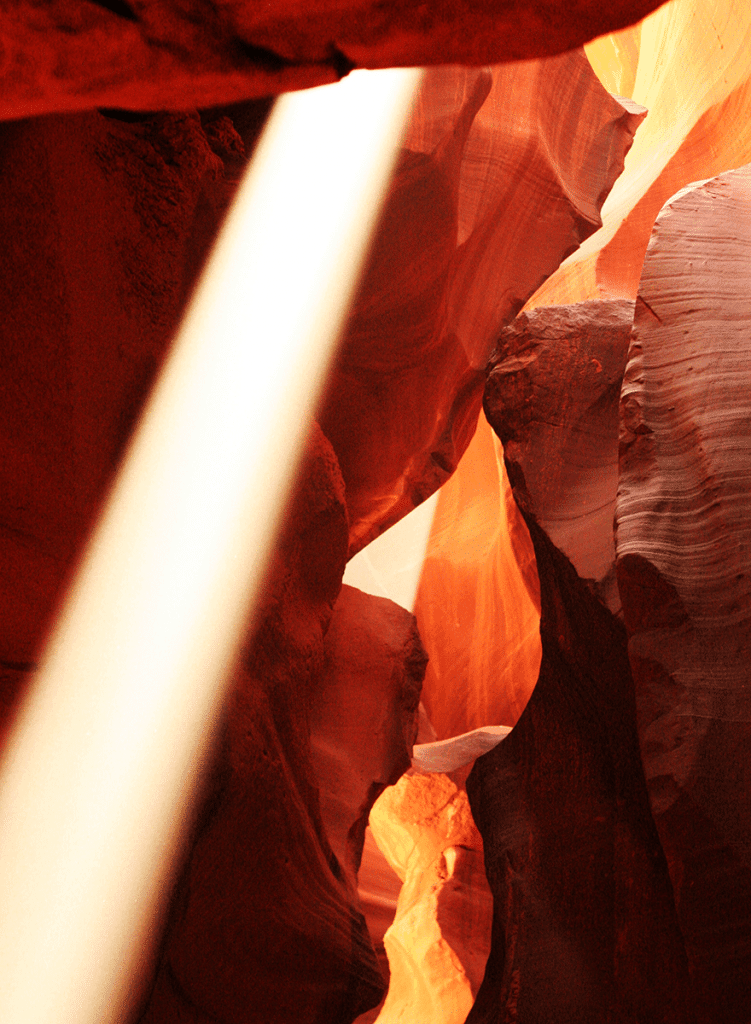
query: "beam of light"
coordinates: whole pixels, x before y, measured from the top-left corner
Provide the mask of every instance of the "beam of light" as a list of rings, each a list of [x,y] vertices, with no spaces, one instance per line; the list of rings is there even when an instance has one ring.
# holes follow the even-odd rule
[[[419,71],[356,72],[340,83],[280,99],[212,257],[49,642],[33,689],[6,752],[0,786],[0,1020],[5,1024],[99,1024],[122,1019],[122,1003],[180,841],[181,827],[223,697],[227,673],[250,617],[305,436],[391,170]]]

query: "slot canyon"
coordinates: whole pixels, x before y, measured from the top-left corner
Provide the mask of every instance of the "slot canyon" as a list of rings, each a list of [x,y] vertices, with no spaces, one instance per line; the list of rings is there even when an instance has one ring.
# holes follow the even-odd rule
[[[331,84],[362,69],[425,66],[389,185],[265,578],[259,614],[248,624],[169,893],[130,994],[129,1024],[751,1024],[751,7],[746,0],[427,1],[254,0],[16,0],[0,13],[0,307],[3,311],[0,397],[0,745],[11,737],[57,614],[208,256],[279,94]]]

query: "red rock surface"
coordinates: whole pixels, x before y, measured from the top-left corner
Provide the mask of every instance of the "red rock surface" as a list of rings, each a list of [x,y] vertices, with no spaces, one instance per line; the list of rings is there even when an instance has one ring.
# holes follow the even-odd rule
[[[422,698],[439,738],[448,738],[488,724],[514,725],[525,707],[538,677],[541,653],[539,629],[539,588],[533,550],[527,529],[511,494],[498,442],[481,413],[478,429],[457,471],[440,492],[414,609],[429,658]]]
[[[203,256],[232,191],[243,144],[227,121],[215,128],[213,141],[228,163],[216,154],[197,114],[160,114],[134,125],[93,113],[4,124],[0,129],[0,162],[3,184],[0,212],[0,307],[3,311],[3,368],[0,391],[0,658],[12,662],[33,662],[62,586],[70,573],[178,320]]]
[[[444,68],[428,72],[405,138],[405,147],[330,383],[330,398],[321,412],[321,425],[336,449],[347,484],[352,554],[434,492],[454,470],[475,431],[486,360],[501,326],[509,322],[538,285],[600,224],[599,208],[621,170],[644,110],[605,93],[580,51],[554,58],[480,70]],[[561,110],[573,119],[567,128]]]
[[[643,269],[622,400],[620,481],[617,514],[618,577],[630,639],[629,651],[636,681],[641,749],[655,818],[667,857],[692,974],[692,997],[702,1023],[748,1019],[751,967],[751,818],[749,807],[751,750],[749,652],[751,645],[751,519],[749,515],[751,436],[748,405],[751,244],[751,169],[746,167],[686,188],[667,203],[656,221]]]
[[[143,1020],[150,1023],[348,1021],[379,998],[383,985],[354,889],[365,816],[375,793],[407,764],[416,680],[393,633],[414,639],[408,615],[347,592],[331,618],[345,558],[443,483],[467,450],[441,495],[416,609],[430,657],[424,701],[442,738],[493,722],[518,723],[508,740],[478,763],[473,786],[497,903],[493,955],[472,1021],[685,1021],[696,1008],[700,1024],[747,1020],[750,898],[747,667],[746,366],[749,174],[729,175],[677,199],[663,215],[645,266],[626,409],[620,528],[620,575],[637,687],[641,752],[688,954],[689,984],[671,894],[640,776],[622,631],[538,530],[532,529],[543,588],[542,648],[535,552],[504,478],[502,453],[483,418],[472,441],[487,355],[502,327],[566,254],[594,230],[640,115],[604,94],[577,53],[484,71],[455,68],[430,71],[412,119],[391,197],[341,352],[324,420],[334,450],[319,432],[270,576],[260,637],[248,640],[212,778],[173,905],[161,965]],[[125,120],[92,112],[6,124],[1,131],[0,292],[5,328],[0,407],[0,721],[7,723],[243,163],[239,134],[216,111]],[[5,116],[86,106],[210,105],[335,78],[355,63],[450,59],[485,61],[497,47],[558,47],[565,33],[548,8],[542,33],[515,7],[514,30],[487,4],[466,32],[470,5],[367,7],[360,18],[308,6],[294,33],[278,11],[222,2],[191,23],[188,3],[28,3],[19,1],[0,26],[7,50],[0,76]],[[652,222],[662,202],[686,182],[750,160],[749,9],[730,0],[703,7],[675,0],[641,27],[590,45],[592,60],[613,47],[613,68],[597,67],[607,85],[651,107],[603,215],[605,227],[533,302],[634,295]],[[614,397],[619,348],[580,330],[587,308],[531,315],[505,336],[523,370],[503,364],[506,456],[525,472],[525,501],[584,576],[601,580],[612,554],[605,532],[613,501]],[[394,981],[383,1019],[460,1023],[480,982],[489,918],[479,842],[460,786],[415,775],[400,785],[426,796],[418,811],[405,798],[388,828],[415,840],[390,944]],[[269,105],[264,101],[230,112],[248,149]],[[564,12],[571,32],[593,29],[579,3]],[[514,381],[531,386],[534,402],[514,406]],[[395,891],[383,882],[380,926],[385,925]],[[347,484],[348,525],[337,455]]]
[[[417,712],[426,661],[413,615],[392,602],[343,586],[326,636],[324,668],[316,686],[310,714],[311,760],[320,795],[321,812],[329,842],[350,885],[356,890],[365,834],[371,807],[381,791],[395,783],[408,770],[418,727]]]
[[[19,122],[3,127],[0,153],[5,173],[1,210],[5,238],[0,289],[7,327],[0,421],[3,585],[1,639],[4,722],[11,711],[170,339],[243,162],[243,144],[230,123],[213,114],[161,114],[134,120],[97,112]],[[355,767],[322,789],[331,843],[311,759],[310,719],[323,659],[323,639],[341,578],[347,546],[347,521],[336,455],[318,432],[309,468],[271,571],[259,636],[249,640],[228,711],[223,742],[174,902],[154,991],[147,997],[144,1021],[281,1021],[307,1015],[348,1020],[379,998],[382,981],[353,891],[364,813],[379,786],[399,774],[398,750],[386,744],[385,762]],[[449,367],[462,366],[458,377],[441,368],[441,389],[425,395],[422,416],[440,392],[446,411],[437,436],[458,435],[456,457],[471,434],[479,397],[480,365],[497,323],[595,222],[600,191],[610,185],[638,117],[607,97],[590,75],[579,53],[509,71],[475,116],[492,79],[487,73],[452,70],[430,76],[413,124],[402,168],[416,167],[420,174],[396,181],[395,197],[417,179],[422,222],[448,238],[453,278],[440,299],[477,349],[448,340]],[[491,227],[504,194],[496,179],[488,189],[475,184],[463,161],[482,150],[487,167],[511,137],[504,188],[524,162],[525,131],[553,156],[532,164],[546,186],[530,193],[529,224],[555,208],[553,241],[502,296],[468,280],[470,267],[487,276],[483,245],[499,257]],[[550,82],[577,92],[592,124],[574,149],[555,132]],[[523,126],[499,134],[492,125],[515,90]],[[394,251],[388,228],[388,215],[356,316],[362,321],[379,253]],[[409,443],[398,450],[398,473],[422,452],[402,419]],[[447,220],[436,216],[435,175],[448,181]],[[576,192],[576,160],[589,159],[591,192]],[[369,321],[382,336],[390,334],[389,304]],[[347,464],[367,465],[372,455],[364,440]],[[435,460],[429,460],[431,484],[418,472],[416,490],[435,485]],[[393,398],[395,409],[414,393],[414,380]],[[250,143],[257,126],[252,108],[242,132]],[[462,81],[475,106],[449,95]],[[451,134],[464,109],[468,137]],[[469,357],[478,361],[469,374],[476,392],[465,389]],[[519,246],[502,249],[509,268]],[[345,838],[341,804],[352,815]],[[417,346],[418,363],[435,351]],[[396,709],[398,681],[388,676]],[[357,508],[357,490],[350,488],[349,502]]]
[[[466,1024],[620,1022],[627,1024],[648,1021],[677,1024],[691,1020],[687,968],[666,866],[650,811],[637,742],[633,689],[624,628],[591,593],[533,520],[528,520],[542,588],[542,661],[538,682],[513,732],[495,749],[477,760],[467,783],[472,810],[483,837],[487,875],[495,900],[492,945],[484,980]]]
[[[505,459],[517,502],[536,519],[553,543],[570,559],[580,576],[588,581],[614,612],[621,608],[615,577],[615,554],[612,527],[618,481],[618,415],[621,387],[633,317],[633,303],[626,301],[592,301],[572,306],[539,307],[523,313],[502,333],[490,361],[483,402],[487,417],[502,439]]]
[[[260,5],[249,0],[223,0],[210,4],[172,0],[51,0],[43,5],[29,0],[17,0],[4,10],[0,34],[4,59],[0,68],[0,119],[16,119],[42,113],[108,107],[149,110],[214,106],[335,81],[354,67],[380,67],[454,63],[479,64],[558,54],[600,34],[633,23],[659,5],[659,0],[615,0],[605,7],[593,0],[578,0],[563,6],[556,0],[516,0],[512,3],[464,1],[428,4],[402,0],[386,5],[364,0],[310,0],[304,5],[285,0]]]

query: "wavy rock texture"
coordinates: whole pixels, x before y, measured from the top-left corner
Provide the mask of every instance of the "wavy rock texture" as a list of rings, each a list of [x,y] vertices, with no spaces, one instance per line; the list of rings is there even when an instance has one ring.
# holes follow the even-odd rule
[[[492,751],[478,759],[467,783],[472,810],[483,837],[487,875],[495,900],[492,945],[484,980],[466,1024],[621,1022],[657,1021],[674,1024],[690,1021],[687,969],[666,866],[650,811],[637,742],[633,689],[624,628],[592,594],[532,518],[528,521],[540,575],[542,659],[537,685],[513,732]]]
[[[321,425],[337,451],[347,487],[352,554],[434,492],[454,470],[475,431],[486,359],[500,327],[511,319],[540,282],[599,225],[599,207],[618,174],[643,113],[606,95],[580,52],[554,58],[480,71],[449,67],[428,73],[407,132],[405,147],[330,384],[330,397],[321,414]],[[575,146],[559,114],[562,109],[576,110]]]
[[[0,154],[5,174],[1,210],[5,238],[0,289],[7,329],[0,419],[3,588],[0,633],[6,723],[164,352],[243,162],[243,144],[230,123],[214,115],[154,115],[137,121],[109,112],[37,119],[4,126]],[[363,817],[376,788],[395,775],[397,764],[361,767],[322,796],[331,814],[329,842],[311,759],[309,721],[323,658],[323,641],[344,565],[347,521],[336,456],[320,432],[312,439],[314,457],[271,573],[260,636],[248,645],[228,712],[225,735],[174,903],[155,985],[144,1009],[143,1021],[348,1020],[379,999],[382,983],[353,889]],[[638,116],[603,94],[578,53],[495,74],[454,70],[430,75],[412,125],[394,196],[419,194],[424,225],[448,241],[424,276],[403,267],[399,313],[427,301],[429,330],[437,274],[443,331],[450,322],[459,342],[440,335],[449,355],[434,393],[411,384],[392,399],[412,414],[415,393],[425,399],[415,418],[430,416],[428,440],[420,449],[414,433],[399,454],[399,474],[413,461],[419,467],[408,503],[444,478],[449,469],[425,455],[437,451],[455,457],[469,438],[479,403],[480,366],[498,324],[596,223],[599,200],[617,172]],[[394,252],[389,225],[405,208],[397,203],[386,216],[353,322],[392,342],[385,352],[373,344],[373,361],[393,358],[392,301],[368,313],[367,303],[380,301],[379,254]],[[544,186],[519,218],[506,217],[509,246],[494,223],[502,204],[511,204],[513,177],[527,160]],[[593,127],[574,145],[553,116],[554,102],[574,92]],[[504,267],[508,286],[503,294],[486,286],[485,246]],[[511,272],[532,226],[540,259]],[[514,95],[519,121],[512,130],[492,128]],[[435,349],[417,344],[409,359],[437,364]],[[512,139],[497,178],[477,183]],[[372,453],[364,442],[347,465],[366,465]],[[588,165],[589,191],[576,187],[578,162]],[[251,109],[242,131],[250,141],[256,129]],[[391,477],[377,500],[390,502]],[[435,396],[445,401],[437,428]],[[358,489],[350,487],[349,501],[357,508]]]
[[[468,362],[478,370],[467,381],[473,390],[460,401],[474,403],[479,379],[500,327],[511,320],[535,284],[599,225],[599,211],[644,112],[637,108],[600,107],[602,96],[576,54],[569,54],[570,65],[548,61],[503,69],[493,84],[501,104],[481,107],[475,124],[494,116],[499,135],[475,138],[470,131],[464,155],[467,195],[459,194],[459,258],[462,271],[448,300],[448,316],[457,318],[454,332],[468,350]],[[528,539],[508,495],[492,434],[482,421],[455,477],[442,489],[414,610],[430,660],[425,686],[425,705],[441,739],[487,724],[514,724],[533,688],[539,663],[533,559]],[[435,482],[440,482],[439,467],[453,468],[462,449],[449,435],[452,445],[427,448]],[[338,452],[350,495],[352,473],[337,430],[325,415],[321,421]],[[587,131],[572,149],[559,111],[568,110]],[[415,385],[401,407],[414,410],[417,396],[432,397],[423,372],[416,370]],[[477,183],[486,167],[486,174],[498,174],[501,194],[484,196]],[[563,80],[567,82],[569,100],[561,102]],[[400,480],[388,492],[397,496],[404,486]],[[400,422],[389,408],[388,423]],[[564,204],[550,206],[564,192]],[[442,135],[433,128],[434,145]],[[421,486],[418,498],[430,492]],[[520,97],[528,95],[524,111]],[[372,389],[380,403],[383,394]]]
[[[751,967],[751,775],[751,700],[749,684],[751,637],[751,519],[749,512],[751,437],[748,400],[751,248],[751,168],[746,167],[684,189],[667,204],[657,219],[645,260],[622,399],[621,473],[617,514],[618,573],[637,688],[641,748],[654,814],[668,861],[691,968],[694,998],[701,1022],[748,1020]]]
[[[428,73],[407,133],[403,154],[330,384],[330,397],[321,414],[322,427],[336,449],[347,484],[352,554],[434,492],[454,470],[475,431],[486,359],[501,325],[509,321],[542,280],[599,225],[599,207],[618,174],[643,112],[615,100],[603,91],[582,54],[575,52],[560,57],[480,71],[449,67]],[[559,114],[562,109],[576,111],[575,146]]]
[[[615,0],[605,8],[595,0],[582,0],[564,8],[555,0],[519,0],[478,4],[468,0],[426,4],[403,0],[386,5],[370,2],[312,0],[304,6],[285,0],[260,5],[249,0],[223,0],[210,4],[172,0],[55,0],[41,5],[30,0],[19,0],[5,11],[0,29],[3,57],[0,67],[0,119],[15,119],[50,112],[108,107],[149,110],[215,106],[336,81],[354,67],[380,67],[454,63],[481,64],[558,54],[603,33],[633,23],[659,5],[659,0]]]
[[[503,332],[489,363],[489,373],[483,400],[486,416],[501,439],[515,497],[526,513],[533,515],[555,546],[569,558],[579,575],[590,583],[614,612],[621,608],[615,580],[615,554],[612,527],[618,481],[618,409],[634,310],[631,301],[593,301],[572,306],[541,307],[522,314]]]
[[[603,229],[590,239],[534,296],[530,305],[564,304],[604,297],[622,297],[635,299],[643,261],[654,220],[663,204],[678,190],[693,181],[735,168],[751,160],[751,7],[737,0],[714,0],[708,5],[689,0],[673,0],[635,26],[587,45],[588,56],[606,88],[641,103],[650,111],[626,160],[625,170],[603,207]]]
[[[493,902],[485,878],[482,857],[482,840],[473,821],[465,790],[445,774],[409,774],[381,796],[371,814],[371,828],[376,841],[403,883],[393,923],[384,936],[391,974],[388,996],[377,1018],[378,1024],[394,1024],[401,1021],[439,1021],[443,1024],[463,1024],[481,982],[488,953]]]

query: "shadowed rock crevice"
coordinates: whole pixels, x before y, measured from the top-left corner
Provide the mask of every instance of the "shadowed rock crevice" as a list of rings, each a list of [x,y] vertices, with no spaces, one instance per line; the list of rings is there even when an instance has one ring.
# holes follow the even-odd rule
[[[634,697],[624,626],[597,600],[531,517],[527,517],[540,576],[542,660],[537,686],[512,733],[491,752],[478,759],[467,783],[473,813],[483,837],[487,875],[494,897],[493,938],[485,979],[466,1024],[598,1024],[602,1022],[680,1024],[692,1021],[686,961],[665,860],[653,822],[643,774],[636,731]]]

